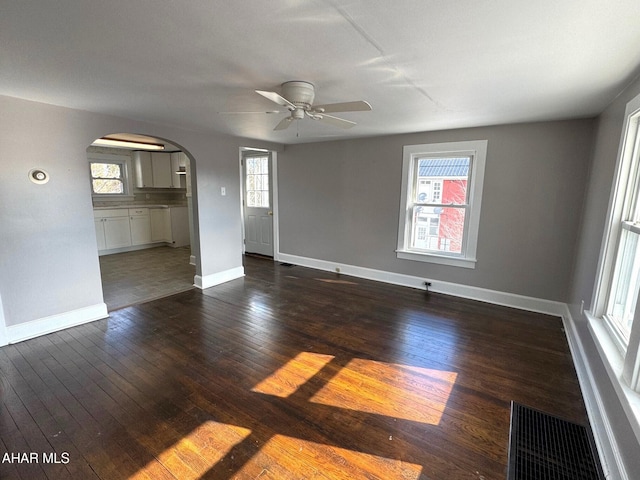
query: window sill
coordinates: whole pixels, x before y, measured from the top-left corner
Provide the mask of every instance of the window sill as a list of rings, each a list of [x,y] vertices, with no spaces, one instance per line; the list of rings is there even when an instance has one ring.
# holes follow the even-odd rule
[[[460,267],[464,268],[475,269],[476,259],[472,259],[461,257],[455,257],[426,253],[418,253],[413,251],[401,250],[396,250],[397,258],[401,259],[424,262]]]
[[[623,379],[622,375],[624,363],[624,358],[609,330],[605,325],[603,320],[594,316],[589,312],[584,312],[588,322],[589,329],[610,379],[631,426],[636,435],[640,438],[640,394],[632,390]]]

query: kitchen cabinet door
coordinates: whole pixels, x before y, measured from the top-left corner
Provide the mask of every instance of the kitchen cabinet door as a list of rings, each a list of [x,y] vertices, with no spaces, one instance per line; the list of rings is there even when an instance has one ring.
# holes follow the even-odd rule
[[[169,209],[165,208],[153,208],[149,210],[150,214],[151,232],[151,242],[171,242],[170,233],[170,226]]]
[[[104,224],[104,218],[96,218],[94,219],[96,235],[98,251],[106,249],[105,231]]]
[[[172,183],[171,158],[171,153],[155,152],[151,152],[153,182],[153,187],[158,188],[172,188]]]
[[[150,215],[137,215],[130,217],[131,243],[133,245],[141,245],[151,243],[151,232]]]
[[[104,218],[105,242],[107,249],[118,248],[129,246],[131,246],[131,237],[129,217],[127,216],[123,216],[119,217]]]
[[[187,207],[170,207],[170,213],[172,247],[180,247],[190,245],[190,237],[188,215]]]
[[[135,174],[136,187],[141,188],[153,187],[153,178],[151,152],[137,151],[133,153],[133,159]]]

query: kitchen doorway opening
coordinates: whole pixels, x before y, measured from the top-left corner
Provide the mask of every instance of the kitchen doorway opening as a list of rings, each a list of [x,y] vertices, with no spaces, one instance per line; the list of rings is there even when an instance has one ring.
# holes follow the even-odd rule
[[[192,156],[180,146],[159,138],[129,133],[116,133],[99,138],[87,148],[87,165],[90,175],[93,210],[104,300],[110,311],[192,289],[196,272],[197,253],[196,228],[194,228],[194,198],[192,190]]]

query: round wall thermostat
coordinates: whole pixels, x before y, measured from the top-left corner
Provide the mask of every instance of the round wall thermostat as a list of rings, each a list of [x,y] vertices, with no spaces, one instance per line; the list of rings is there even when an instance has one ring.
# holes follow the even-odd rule
[[[41,169],[32,169],[29,173],[29,178],[33,183],[38,184],[44,184],[48,182],[49,180],[49,174],[45,171]]]

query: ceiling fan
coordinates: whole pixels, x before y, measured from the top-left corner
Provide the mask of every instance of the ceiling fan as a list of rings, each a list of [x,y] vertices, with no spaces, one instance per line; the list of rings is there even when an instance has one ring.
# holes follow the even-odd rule
[[[289,109],[290,115],[279,122],[273,130],[283,130],[289,127],[294,120],[301,120],[306,116],[312,119],[341,128],[346,129],[353,127],[357,123],[328,114],[330,113],[361,111],[369,111],[373,109],[367,101],[355,101],[318,105],[313,105],[315,94],[315,86],[307,81],[289,81],[282,84],[282,95],[271,91],[254,90],[259,94],[279,105]],[[264,113],[279,113],[279,111],[270,111]]]

